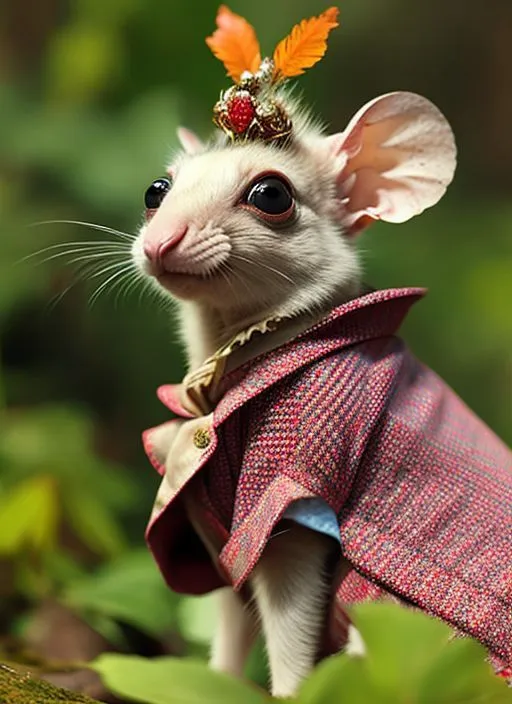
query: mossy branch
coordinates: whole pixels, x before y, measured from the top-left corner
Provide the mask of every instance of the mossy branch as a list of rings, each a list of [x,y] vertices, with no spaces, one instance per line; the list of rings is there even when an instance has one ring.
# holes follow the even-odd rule
[[[46,704],[99,704],[99,702],[79,693],[57,687],[40,679],[33,678],[30,674],[17,671],[5,665],[0,665],[0,704]]]

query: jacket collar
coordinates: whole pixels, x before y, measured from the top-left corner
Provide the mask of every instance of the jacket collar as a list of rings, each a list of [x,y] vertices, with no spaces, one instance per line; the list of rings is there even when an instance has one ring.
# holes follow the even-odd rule
[[[363,340],[394,334],[399,328],[411,305],[427,293],[422,287],[378,290],[348,301],[336,307],[325,316],[304,315],[294,318],[265,320],[241,332],[209,358],[197,369],[185,376],[179,388],[166,386],[160,387],[158,394],[163,403],[176,413],[185,417],[204,415],[211,412],[224,395],[239,379],[238,371],[249,366],[259,371],[266,355],[282,347],[286,353],[286,347],[293,341],[299,341],[314,337],[321,337],[323,332],[335,337],[335,348],[339,349]],[[311,362],[310,355],[303,358],[303,365]],[[300,358],[296,363],[298,369],[302,365]]]

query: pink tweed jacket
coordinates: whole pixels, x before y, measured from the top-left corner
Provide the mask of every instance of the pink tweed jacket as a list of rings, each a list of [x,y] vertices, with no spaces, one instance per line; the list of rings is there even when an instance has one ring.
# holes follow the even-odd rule
[[[485,644],[505,665],[512,666],[512,460],[510,451],[437,375],[416,360],[395,334],[410,306],[425,293],[420,289],[377,291],[342,305],[291,340],[247,361],[222,377],[215,408],[190,413],[178,402],[179,387],[161,386],[158,396],[179,418],[144,433],[146,451],[163,480],[147,532],[148,543],[168,584],[176,591],[197,594],[228,584],[241,591],[285,510],[298,499],[323,498],[338,518],[341,553],[351,566],[337,586],[329,629],[330,651],[342,647],[347,631],[343,605],[390,594],[441,618]],[[171,451],[161,452],[158,439],[164,430],[171,439]]]

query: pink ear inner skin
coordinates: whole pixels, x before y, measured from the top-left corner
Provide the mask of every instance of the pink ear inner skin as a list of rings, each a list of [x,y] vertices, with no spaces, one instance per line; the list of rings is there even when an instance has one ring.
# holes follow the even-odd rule
[[[452,131],[445,117],[431,102],[421,96],[405,92],[395,92],[374,99],[361,108],[352,119],[344,132],[329,138],[331,153],[336,160],[338,171],[338,197],[344,208],[342,219],[347,234],[356,234],[377,219],[397,223],[404,222],[437,202],[442,196],[453,177],[456,163],[456,147]]]
[[[196,134],[189,129],[184,127],[178,127],[177,134],[179,140],[186,153],[190,155],[198,154],[204,151],[204,145]]]

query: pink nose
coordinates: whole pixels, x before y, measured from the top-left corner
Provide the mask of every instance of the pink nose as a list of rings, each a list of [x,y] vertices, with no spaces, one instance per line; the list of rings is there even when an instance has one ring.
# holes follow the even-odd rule
[[[151,263],[156,264],[162,264],[164,258],[171,250],[175,248],[184,237],[188,230],[188,225],[183,225],[176,229],[176,230],[172,235],[162,242],[158,241],[144,242],[144,253]]]

